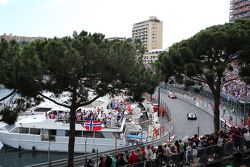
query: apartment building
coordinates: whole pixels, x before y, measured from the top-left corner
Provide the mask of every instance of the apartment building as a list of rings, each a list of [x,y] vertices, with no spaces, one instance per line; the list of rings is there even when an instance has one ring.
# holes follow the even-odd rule
[[[11,40],[15,40],[19,43],[29,43],[36,40],[41,39],[47,39],[44,37],[34,37],[20,36],[13,36],[12,34],[6,35],[8,34],[4,34],[0,36],[0,38],[4,38],[4,39],[9,41]]]
[[[164,50],[160,49],[154,49],[156,50],[151,50],[147,52],[145,52],[142,59],[143,59],[143,63],[146,64],[153,64],[157,59],[158,61],[158,55]]]
[[[150,16],[148,20],[136,23],[133,26],[132,33],[132,37],[135,41],[135,39],[139,39],[145,47],[147,51],[157,49],[162,49],[162,45],[163,27],[163,22],[158,19],[154,16]]]
[[[250,0],[231,0],[230,3],[230,16],[229,21],[231,22],[238,19],[245,18],[250,18]]]
[[[110,38],[105,38],[109,41],[118,40],[122,41],[126,41],[126,38],[124,37],[108,37]]]

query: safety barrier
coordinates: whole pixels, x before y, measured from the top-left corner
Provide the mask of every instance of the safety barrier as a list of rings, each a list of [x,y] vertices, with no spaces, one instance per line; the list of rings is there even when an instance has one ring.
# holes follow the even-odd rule
[[[210,146],[205,148],[197,149],[197,154],[194,155],[197,162],[196,164],[192,164],[193,167],[195,166],[199,167],[212,166],[223,166],[227,164],[232,164],[235,159],[233,155],[239,153],[243,155],[242,161],[246,166],[250,166],[250,150],[239,149],[239,150],[235,148],[234,143],[227,143],[222,146]],[[182,166],[187,163],[185,159],[184,153],[180,154],[178,154],[170,156],[165,156],[164,155],[162,159],[157,159],[139,162],[139,163],[125,165],[125,167],[152,167],[173,166]]]

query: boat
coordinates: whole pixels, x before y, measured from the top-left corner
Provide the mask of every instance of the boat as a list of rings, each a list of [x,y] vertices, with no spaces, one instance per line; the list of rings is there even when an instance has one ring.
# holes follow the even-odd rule
[[[99,99],[90,105],[79,108],[76,112],[75,135],[75,153],[89,153],[95,151],[102,152],[125,147],[129,145],[129,139],[138,139],[146,143],[146,136],[140,137],[130,136],[134,134],[144,134],[148,133],[140,127],[140,120],[144,118],[148,119],[147,112],[139,112],[142,110],[135,104],[130,105],[133,112],[127,110],[127,106],[119,103],[122,98],[112,99],[112,104],[110,101],[110,97],[105,96],[105,97]],[[48,151],[63,152],[68,152],[69,126],[69,109],[57,106],[49,107],[48,105],[44,112],[33,112],[33,114],[23,115],[13,126],[5,126],[0,128],[0,141],[5,145],[19,149],[26,150]],[[92,126],[93,120],[99,120],[101,128],[97,131],[91,131],[86,127],[87,123],[91,122]],[[89,119],[87,115],[91,115],[92,112],[92,117]],[[101,115],[101,114],[105,114],[105,120]],[[117,106],[121,105],[118,111]],[[134,133],[130,133],[132,128]]]

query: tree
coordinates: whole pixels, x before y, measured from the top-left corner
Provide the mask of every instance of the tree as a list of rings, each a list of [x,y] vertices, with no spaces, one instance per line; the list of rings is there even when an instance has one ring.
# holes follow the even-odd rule
[[[42,100],[38,98],[33,96],[35,94],[33,90],[29,85],[28,81],[32,81],[30,79],[24,80],[23,79],[25,75],[25,78],[32,78],[37,79],[33,76],[38,72],[33,70],[37,69],[32,66],[38,63],[33,63],[39,60],[35,57],[28,56],[26,55],[31,55],[29,46],[23,49],[17,42],[13,40],[11,41],[7,41],[2,38],[0,41],[0,84],[6,88],[11,90],[11,92],[0,99],[0,102],[5,100],[9,98],[11,102],[9,103],[14,105],[4,107],[0,113],[2,117],[1,121],[4,121],[5,123],[12,124],[16,121],[18,114],[19,113],[26,110],[28,108],[31,101],[32,100],[38,103]],[[18,62],[21,55],[27,58],[25,64],[20,64]]]
[[[11,41],[9,42],[2,38],[0,40],[0,85],[3,85],[8,88],[13,88],[15,84],[14,81],[12,70],[14,58],[20,53],[19,45],[14,41]],[[0,101],[0,102],[3,101],[16,93],[16,90],[14,89],[7,95],[6,96],[1,98]]]
[[[243,81],[244,80],[249,86],[250,82],[250,37],[249,39],[250,33],[250,19],[242,19],[235,21],[238,23],[239,27],[239,29],[242,29],[246,34],[246,38],[244,39],[243,52],[241,55],[240,59],[241,65],[240,75]],[[249,31],[244,31],[245,29]]]
[[[16,58],[15,71],[18,81],[23,80],[27,81],[29,86],[21,85],[20,88],[24,87],[28,89],[20,89],[28,93],[32,96],[40,96],[46,99],[50,100],[59,105],[70,109],[70,127],[68,149],[68,166],[73,166],[75,135],[75,118],[76,111],[79,107],[87,105],[93,102],[100,97],[108,93],[115,93],[125,88],[135,93],[139,97],[143,92],[142,88],[149,88],[149,86],[143,86],[147,84],[146,80],[152,78],[150,72],[142,65],[142,61],[137,58],[136,47],[132,44],[127,42],[115,40],[113,41],[108,41],[104,39],[104,35],[95,33],[96,34],[90,34],[84,31],[79,34],[74,32],[73,37],[65,37],[60,39],[56,38],[47,40],[36,41],[24,47],[22,54]],[[62,104],[43,94],[44,91],[48,91],[58,95],[62,94],[64,92],[69,92],[70,94],[69,104]],[[95,97],[89,99],[89,91],[95,92]],[[22,73],[26,73],[27,71],[28,75],[22,75]],[[31,67],[33,71],[29,71]],[[23,72],[20,73],[20,68]]]
[[[214,130],[216,135],[219,129],[219,119],[220,109],[219,111],[220,98],[221,86],[226,83],[237,78],[226,79],[225,76],[226,69],[231,68],[231,62],[239,59],[243,53],[244,49],[244,40],[247,39],[246,33],[247,29],[242,28],[241,23],[236,22],[234,23],[229,23],[222,25],[213,26],[201,31],[192,37],[188,39],[175,44],[171,47],[168,52],[163,52],[160,56],[158,64],[158,68],[161,70],[164,75],[165,80],[167,80],[172,76],[183,76],[181,77],[176,77],[200,82],[206,84],[210,89],[213,95],[214,105]]]

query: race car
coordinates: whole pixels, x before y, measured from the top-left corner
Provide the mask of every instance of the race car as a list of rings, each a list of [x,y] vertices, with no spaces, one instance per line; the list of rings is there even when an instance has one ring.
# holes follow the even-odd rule
[[[171,99],[176,99],[178,97],[174,94],[173,94],[169,96]]]
[[[190,114],[187,114],[187,119],[190,120],[197,120],[197,118],[196,114],[192,113],[188,113]]]
[[[177,98],[173,91],[171,90],[170,89],[168,96],[168,97],[172,99],[176,99]]]

